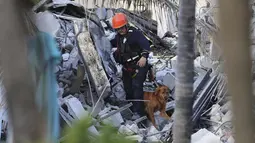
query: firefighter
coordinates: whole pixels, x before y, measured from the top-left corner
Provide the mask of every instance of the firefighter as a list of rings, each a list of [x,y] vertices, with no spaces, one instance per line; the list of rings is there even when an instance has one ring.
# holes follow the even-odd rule
[[[140,31],[133,27],[129,25],[126,15],[122,13],[116,13],[112,20],[112,26],[117,32],[117,34],[113,40],[111,40],[112,47],[117,47],[117,50],[113,54],[114,57],[117,63],[121,64],[123,66],[122,71],[122,78],[127,99],[136,100],[143,100],[143,84],[146,79],[147,74],[149,68],[147,59],[149,55],[150,49],[150,44],[144,35]],[[134,120],[139,118],[145,115],[144,103],[140,101],[133,101],[132,110],[134,114],[132,118]]]

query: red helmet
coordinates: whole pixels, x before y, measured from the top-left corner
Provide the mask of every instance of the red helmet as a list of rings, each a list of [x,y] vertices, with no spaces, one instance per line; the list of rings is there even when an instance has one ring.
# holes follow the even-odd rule
[[[122,27],[126,25],[128,22],[126,15],[122,13],[116,13],[112,20],[112,25],[114,29],[117,29]]]

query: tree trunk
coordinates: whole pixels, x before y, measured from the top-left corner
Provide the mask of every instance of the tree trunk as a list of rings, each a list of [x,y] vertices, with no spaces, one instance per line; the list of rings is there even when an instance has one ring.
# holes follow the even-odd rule
[[[250,143],[254,142],[254,112],[252,112],[252,105],[254,100],[252,96],[252,76],[251,69],[252,61],[251,63],[250,44],[250,22],[251,12],[249,6],[249,0],[243,0],[241,1],[237,0],[220,0],[220,16],[221,42],[221,46],[223,49],[224,58],[226,59],[226,63],[225,68],[228,78],[228,86],[229,92],[232,97],[233,109],[234,116],[233,121],[235,129],[235,143]]]
[[[195,57],[194,56],[194,48],[195,26],[195,12],[196,0],[180,0],[179,7],[178,35],[179,36],[178,40],[177,57],[177,70],[176,74],[177,78],[176,83],[176,105],[174,115],[173,139],[173,143],[190,143],[192,130],[192,123],[191,116],[192,118],[193,95],[193,89],[194,65],[193,61]]]
[[[46,123],[41,114],[36,106],[35,99],[35,90],[31,72],[30,67],[28,62],[26,38],[27,34],[27,30],[24,23],[23,13],[23,9],[27,8],[29,7],[25,1],[15,0],[9,0],[7,1],[1,1],[0,6],[1,11],[0,14],[1,20],[0,18],[1,31],[0,36],[1,50],[0,55],[1,63],[1,67],[3,70],[3,83],[6,90],[6,96],[8,108],[9,122],[11,122],[13,134],[13,141],[10,142],[19,143],[35,143],[36,141],[45,139],[46,135],[45,128]]]

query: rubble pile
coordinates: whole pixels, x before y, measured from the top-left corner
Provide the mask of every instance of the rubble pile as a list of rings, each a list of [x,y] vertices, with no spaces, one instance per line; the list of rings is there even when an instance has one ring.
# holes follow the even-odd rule
[[[125,94],[121,77],[121,66],[117,65],[112,56],[114,49],[109,42],[116,34],[111,27],[111,18],[116,11],[120,11],[126,13],[132,24],[142,30],[147,37],[154,46],[153,51],[149,56],[149,62],[153,67],[157,82],[168,86],[171,92],[167,101],[166,110],[171,117],[174,114],[175,100],[175,78],[177,56],[175,54],[177,43],[178,33],[173,33],[167,32],[161,39],[156,35],[157,25],[156,21],[151,21],[133,13],[123,9],[106,9],[102,8],[92,9],[84,9],[84,7],[73,2],[59,3],[48,3],[44,5],[48,10],[36,13],[36,24],[39,30],[52,34],[56,39],[58,47],[62,54],[62,58],[60,63],[56,68],[55,72],[57,76],[58,86],[58,96],[59,112],[61,119],[61,128],[66,125],[71,126],[74,121],[90,115],[93,117],[94,123],[88,130],[93,135],[99,135],[99,128],[101,124],[110,124],[117,128],[120,134],[124,134],[129,138],[141,142],[162,142],[171,140],[171,134],[173,118],[169,121],[160,117],[158,112],[155,112],[156,122],[159,126],[159,130],[152,126],[146,116],[131,122],[132,111],[130,109],[132,103],[125,102]],[[232,126],[230,121],[232,114],[229,98],[226,94],[226,77],[221,73],[214,69],[211,62],[205,62],[206,55],[199,55],[195,61],[194,93],[195,101],[193,107],[193,115],[192,119],[194,126],[194,134],[192,136],[192,143],[213,142],[225,142],[232,143],[233,139],[231,131]],[[144,90],[149,91],[154,91],[155,85],[147,80],[144,84]],[[48,27],[45,26],[47,22]]]

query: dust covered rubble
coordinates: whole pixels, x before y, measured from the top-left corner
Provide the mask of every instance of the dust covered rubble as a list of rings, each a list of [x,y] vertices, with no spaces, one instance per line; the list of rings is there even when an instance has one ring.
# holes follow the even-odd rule
[[[172,126],[172,121],[167,121],[160,117],[158,113],[155,113],[156,117],[156,122],[160,127],[159,131],[144,117],[133,122],[128,118],[133,115],[129,108],[133,105],[130,103],[120,104],[119,101],[111,101],[117,98],[124,100],[125,95],[121,78],[121,73],[120,66],[116,66],[116,64],[112,57],[111,47],[105,45],[102,41],[106,41],[112,39],[116,33],[107,26],[114,12],[108,9],[92,9],[98,16],[98,18],[104,30],[104,34],[96,30],[100,29],[92,24],[90,31],[94,41],[94,45],[101,59],[101,63],[104,67],[106,73],[111,84],[111,91],[109,96],[110,102],[105,100],[98,100],[99,96],[97,93],[87,69],[80,51],[75,28],[75,22],[71,19],[78,16],[69,15],[63,12],[61,17],[58,17],[58,11],[51,7],[51,11],[40,12],[36,14],[37,19],[37,23],[45,22],[51,27],[45,27],[38,24],[38,28],[42,31],[48,32],[55,36],[59,49],[62,54],[62,58],[61,62],[56,68],[55,72],[57,76],[58,86],[58,92],[61,121],[61,128],[65,125],[72,126],[73,121],[81,119],[82,116],[90,114],[98,109],[97,114],[92,117],[97,124],[93,124],[89,129],[90,133],[94,135],[99,135],[99,123],[107,123],[111,124],[118,129],[119,133],[126,135],[128,138],[142,142],[161,142],[171,139],[170,133]],[[227,131],[223,127],[229,119],[231,115],[228,104],[222,94],[215,98],[214,94],[203,90],[209,87],[198,88],[196,101],[198,105],[203,105],[206,103],[200,101],[204,92],[208,92],[207,102],[214,106],[200,108],[204,112],[209,109],[209,114],[206,112],[201,118],[205,116],[206,120],[212,120],[209,123],[196,118],[194,115],[194,119],[202,121],[196,128],[197,130],[204,127],[192,136],[193,142],[198,143],[198,139],[202,136],[207,136],[211,137],[214,135],[222,137]],[[154,50],[149,57],[149,62],[153,65],[157,83],[166,84],[171,89],[167,105],[167,113],[172,116],[174,108],[174,96],[176,63],[177,57],[173,55],[158,56],[157,53],[162,53],[162,51]],[[203,80],[199,81],[209,70],[209,66],[205,71],[201,64],[196,64],[196,75],[195,79],[198,85],[201,84],[208,85],[213,78],[211,75]],[[168,41],[171,46],[170,50],[175,49],[178,36],[176,32],[174,37],[165,37],[162,39]],[[147,80],[144,84],[144,90],[154,90],[155,86]],[[72,7],[67,7],[67,11],[73,11],[76,5]],[[224,98],[218,103],[213,105],[214,101],[219,101],[218,97]],[[104,56],[107,55],[107,62],[103,62]],[[217,91],[218,86],[213,86]],[[101,104],[98,106],[94,109],[96,104]],[[59,4],[52,4],[57,7]],[[216,82],[219,78],[211,82]],[[216,132],[212,135],[211,132]],[[201,113],[197,115],[203,115]],[[227,140],[231,138],[230,136]]]

